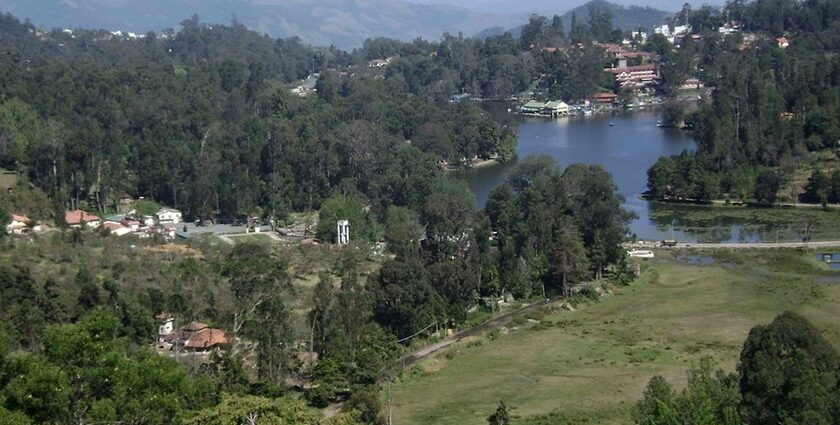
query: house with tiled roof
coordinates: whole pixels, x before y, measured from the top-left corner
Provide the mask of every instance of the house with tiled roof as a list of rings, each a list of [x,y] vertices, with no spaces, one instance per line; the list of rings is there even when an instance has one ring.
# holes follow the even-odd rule
[[[159,339],[164,348],[179,351],[205,352],[226,346],[230,341],[223,330],[209,327],[207,324],[201,322],[193,321],[182,327],[177,331],[171,331],[174,318],[170,317],[166,317],[160,328]]]
[[[65,223],[72,228],[82,228],[84,227],[97,228],[101,225],[101,220],[99,216],[80,210],[75,210],[71,211],[66,211],[64,219]]]

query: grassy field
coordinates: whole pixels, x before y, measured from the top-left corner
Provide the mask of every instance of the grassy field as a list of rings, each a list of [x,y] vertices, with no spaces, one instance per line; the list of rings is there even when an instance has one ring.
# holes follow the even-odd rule
[[[644,261],[642,277],[631,286],[616,289],[614,294],[573,311],[548,311],[509,329],[464,342],[413,367],[391,388],[395,424],[483,424],[501,399],[518,418],[514,424],[549,424],[578,423],[617,424],[630,423],[629,414],[651,376],[661,375],[680,388],[685,382],[687,368],[705,354],[714,357],[725,370],[733,370],[750,327],[768,322],[784,310],[795,310],[813,321],[830,341],[840,346],[840,333],[835,312],[840,311],[840,275],[817,261],[812,253],[792,251],[717,252],[714,265],[694,265],[708,262],[708,258],[684,257],[692,252],[658,252],[658,258]]]

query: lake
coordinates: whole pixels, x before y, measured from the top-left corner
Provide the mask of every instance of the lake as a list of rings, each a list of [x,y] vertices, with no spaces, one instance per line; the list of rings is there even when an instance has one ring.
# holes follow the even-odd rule
[[[553,119],[522,117],[510,114],[503,105],[492,105],[488,109],[503,122],[515,121],[518,126],[517,160],[458,172],[454,175],[465,180],[475,195],[478,207],[483,207],[491,190],[502,183],[518,161],[532,155],[550,155],[564,167],[574,163],[599,164],[612,174],[619,193],[625,197],[625,207],[639,216],[630,225],[630,233],[643,240],[676,239],[687,242],[751,242],[781,240],[801,240],[803,232],[797,225],[780,225],[749,219],[735,219],[723,217],[699,224],[682,219],[689,212],[697,212],[711,207],[662,204],[641,199],[640,195],[647,190],[647,170],[659,157],[678,154],[684,151],[692,151],[697,147],[690,133],[675,129],[660,128],[655,125],[661,118],[661,111],[647,110],[593,116]]]

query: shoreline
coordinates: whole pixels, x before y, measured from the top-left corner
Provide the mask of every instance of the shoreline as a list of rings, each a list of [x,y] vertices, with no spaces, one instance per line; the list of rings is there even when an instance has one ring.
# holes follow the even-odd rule
[[[483,168],[495,165],[502,164],[503,162],[495,158],[491,158],[489,159],[473,161],[466,167],[448,166],[444,167],[444,172],[451,173],[461,171],[467,171],[480,168]]]
[[[653,198],[644,194],[639,194],[637,198],[643,200],[668,205],[678,205],[716,207],[732,207],[758,209],[814,209],[829,210],[840,209],[840,204],[825,204],[827,205],[809,203],[777,202],[769,205],[739,201],[730,201],[727,205],[727,201],[719,199],[704,201],[689,199],[680,200],[672,199]]]

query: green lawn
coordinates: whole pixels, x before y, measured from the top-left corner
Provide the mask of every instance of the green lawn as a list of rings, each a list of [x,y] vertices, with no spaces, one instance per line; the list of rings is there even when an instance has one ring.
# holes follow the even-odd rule
[[[13,188],[17,183],[17,178],[16,174],[8,172],[0,168],[0,188],[4,189]]]
[[[267,244],[276,243],[277,241],[273,239],[269,236],[265,234],[259,233],[251,233],[253,234],[242,235],[238,235],[230,237],[236,244],[247,243],[263,243]]]
[[[817,284],[817,279],[840,281],[810,253],[791,251],[716,253],[720,265],[696,266],[675,260],[676,253],[658,252],[658,259],[646,260],[642,277],[630,287],[621,288],[613,295],[573,311],[552,311],[539,324],[525,323],[519,328],[466,341],[408,370],[393,387],[394,423],[417,424],[485,424],[501,398],[518,418],[514,424],[585,423],[612,424],[629,423],[629,412],[651,377],[660,374],[679,387],[684,385],[687,367],[704,355],[713,356],[725,370],[734,369],[744,339],[752,326],[768,322],[783,310],[794,310],[810,318],[835,345],[840,341],[835,312],[840,311],[840,284]]]

